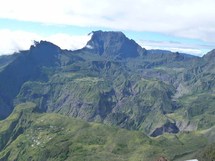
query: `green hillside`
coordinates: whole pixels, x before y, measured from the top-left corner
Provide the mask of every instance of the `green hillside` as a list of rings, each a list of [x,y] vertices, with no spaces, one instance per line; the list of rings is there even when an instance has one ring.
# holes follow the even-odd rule
[[[205,146],[208,140],[207,141],[206,133],[197,132],[189,133],[183,133],[176,135],[166,135],[156,138],[157,139],[150,138],[141,132],[135,131],[131,131],[119,128],[96,123],[88,123],[79,119],[77,119],[53,113],[37,113],[37,108],[34,103],[30,103],[21,104],[17,106],[12,114],[5,120],[0,122],[1,123],[0,132],[0,140],[1,144],[0,160],[8,160],[10,161],[15,160],[19,161],[26,160],[33,160],[37,161],[46,160],[57,160],[55,161],[64,160],[81,160],[88,160],[92,161],[111,160],[117,161],[124,160],[134,161],[139,160],[145,161],[152,160],[152,161],[159,157],[164,156],[170,160],[177,160],[182,157],[184,158],[193,156],[198,149]]]

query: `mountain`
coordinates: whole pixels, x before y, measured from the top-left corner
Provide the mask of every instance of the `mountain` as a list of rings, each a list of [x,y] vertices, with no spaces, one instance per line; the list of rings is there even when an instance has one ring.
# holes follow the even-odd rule
[[[92,37],[90,41],[89,41],[84,49],[92,53],[100,55],[107,57],[112,57],[116,59],[120,59],[127,58],[136,57],[141,55],[144,54],[145,51],[146,50],[141,47],[133,40],[128,39],[122,32],[107,32],[99,31],[96,31],[92,32]]]
[[[2,116],[3,118],[12,111],[13,105],[28,101],[32,101],[36,103],[40,111],[47,112],[57,112],[75,117],[79,117],[88,121],[96,121],[119,126],[124,128],[140,130],[149,135],[155,136],[160,135],[159,129],[164,129],[160,131],[178,133],[180,127],[176,126],[176,120],[171,120],[167,115],[172,113],[179,107],[179,103],[171,98],[176,94],[177,87],[178,75],[187,67],[187,63],[191,64],[197,58],[193,56],[188,57],[184,54],[152,50],[148,51],[142,48],[132,40],[129,40],[122,32],[109,32],[95,31],[91,39],[83,49],[76,51],[64,51],[55,45],[48,42],[42,41],[34,45],[25,53],[21,53],[19,57],[5,68],[0,74],[0,81],[1,97],[4,101],[3,103],[8,106],[6,114]],[[102,53],[98,48],[103,48]]]
[[[154,154],[158,153],[158,157],[162,157],[161,149],[167,148],[166,157],[176,161],[182,158],[188,159],[191,156],[195,157],[198,150],[205,148],[211,143],[215,142],[212,138],[215,124],[215,94],[215,72],[214,50],[202,57],[202,58],[182,53],[159,50],[146,50],[133,41],[128,38],[121,32],[112,32],[94,31],[91,38],[84,48],[75,51],[63,50],[51,43],[46,41],[35,42],[28,51],[21,51],[12,58],[6,59],[0,56],[0,62],[2,62],[0,73],[0,119],[7,122],[8,117],[14,111],[14,108],[29,102],[26,106],[34,105],[32,119],[24,119],[27,125],[19,132],[6,139],[9,141],[2,144],[2,157],[8,158],[12,152],[6,147],[10,144],[12,150],[17,143],[21,144],[17,137],[21,135],[31,135],[24,130],[35,129],[38,125],[33,123],[37,118],[53,116],[53,123],[56,118],[56,124],[62,124],[62,121],[58,122],[58,117],[62,117],[66,120],[70,117],[83,120],[88,122],[92,122],[104,128],[111,126],[137,131],[142,134],[158,147],[159,154],[153,146],[151,153]],[[173,149],[175,154],[167,147],[174,144],[184,146]],[[144,142],[140,146],[149,145]],[[15,121],[20,122],[21,116]],[[104,148],[102,154],[108,150]],[[128,154],[137,156],[134,149],[134,154]],[[28,147],[26,142],[23,147]],[[73,153],[69,150],[68,155]],[[19,148],[17,155],[21,152]],[[43,152],[37,150],[38,154]],[[126,149],[122,154],[126,154]],[[45,130],[46,126],[41,128]],[[69,142],[69,138],[65,143]],[[89,135],[88,132],[83,132]]]

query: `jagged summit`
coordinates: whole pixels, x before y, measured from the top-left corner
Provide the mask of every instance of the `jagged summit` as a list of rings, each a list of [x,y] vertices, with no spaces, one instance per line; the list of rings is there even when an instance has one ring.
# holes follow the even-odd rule
[[[60,49],[61,48],[56,45],[50,42],[41,40],[40,42],[34,41],[34,45],[31,45],[30,50],[30,52],[37,52],[41,54],[42,52],[42,54],[46,53],[47,54],[51,52],[53,54],[55,54],[59,52]]]
[[[58,46],[50,42],[45,40],[40,40],[42,41],[34,41],[34,45],[31,45],[35,47],[48,46],[54,46],[60,48]]]
[[[92,37],[88,42],[85,48],[84,49],[92,52],[96,54],[108,56],[112,56],[117,58],[121,58],[136,57],[143,54],[145,49],[144,49],[135,42],[135,41],[128,38],[121,32],[108,31],[93,31],[92,33]]]

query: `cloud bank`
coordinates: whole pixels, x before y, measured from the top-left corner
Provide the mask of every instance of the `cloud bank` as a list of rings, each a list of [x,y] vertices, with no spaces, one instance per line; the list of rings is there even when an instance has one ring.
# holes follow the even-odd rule
[[[0,5],[0,18],[6,18],[19,20],[39,22],[47,24],[61,24],[89,27],[105,27],[120,30],[146,31],[157,32],[189,38],[195,38],[211,42],[215,42],[215,12],[214,8],[215,4],[215,0],[158,0],[136,0],[132,1],[128,0],[100,0],[98,1],[86,0],[21,0],[17,1],[13,0],[8,0]]]
[[[31,32],[21,31],[13,31],[6,29],[2,30],[0,30],[0,46],[1,44],[0,51],[0,55],[14,54],[12,53],[17,52],[20,50],[28,50],[30,47],[34,42],[34,40],[38,41],[42,40],[46,40],[51,42],[57,45],[61,48],[64,49],[68,49],[72,50],[79,49],[85,46],[87,42],[91,37],[88,35],[84,36],[84,35],[77,36],[76,34],[75,36],[61,33],[56,34],[48,36],[45,36],[37,34]]]

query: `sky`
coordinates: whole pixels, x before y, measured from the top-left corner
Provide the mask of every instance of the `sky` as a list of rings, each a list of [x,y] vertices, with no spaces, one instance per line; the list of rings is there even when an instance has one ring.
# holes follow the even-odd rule
[[[0,55],[7,54],[11,54],[20,50],[27,50],[34,41],[47,40],[59,46],[63,49],[75,50],[84,47],[90,38],[88,34],[92,31],[100,30],[109,31],[122,31],[129,38],[134,40],[143,47],[147,49],[159,49],[175,51],[201,56],[205,54],[209,51],[215,48],[215,1],[213,0],[125,0],[39,0],[0,0]]]

